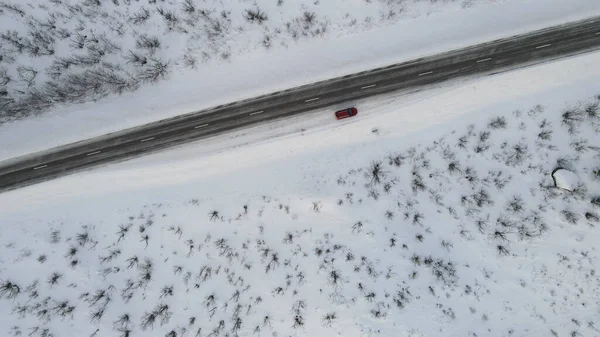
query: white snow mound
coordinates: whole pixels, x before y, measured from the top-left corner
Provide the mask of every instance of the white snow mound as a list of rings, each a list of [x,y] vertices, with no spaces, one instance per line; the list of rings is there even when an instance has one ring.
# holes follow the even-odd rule
[[[578,183],[578,179],[577,175],[573,172],[566,169],[561,168],[553,170],[552,177],[554,181],[555,186],[562,189],[566,190],[571,191],[576,187]]]

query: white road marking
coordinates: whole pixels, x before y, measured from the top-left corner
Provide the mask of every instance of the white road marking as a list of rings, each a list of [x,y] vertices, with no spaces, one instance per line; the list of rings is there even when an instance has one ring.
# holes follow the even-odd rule
[[[195,125],[194,129],[202,128],[207,126],[210,124],[204,124],[196,126]]]
[[[320,99],[318,98],[313,98],[311,99],[305,100],[305,102],[310,102],[315,101]]]
[[[377,85],[375,84],[373,84],[371,85],[366,86],[360,88],[362,89],[366,89],[369,88],[374,87]]]
[[[492,59],[490,58],[486,58],[484,59],[483,59],[476,61],[478,63],[488,61]]]
[[[598,32],[594,35],[600,35],[600,32]]]
[[[254,112],[249,114],[250,116],[258,114],[265,112],[261,110],[261,111]]]
[[[101,152],[102,151],[96,151],[94,152],[88,153],[87,156],[89,156],[97,154]]]
[[[140,142],[144,142],[149,141],[154,139],[154,137],[149,137],[151,138],[148,138],[140,140]]]
[[[33,170],[36,170],[44,168],[48,166],[49,165],[40,165],[42,166],[34,167]]]
[[[430,71],[428,72],[423,73],[417,75],[419,76],[423,76],[426,75],[431,74],[434,72],[432,71]]]
[[[545,48],[550,46],[553,44],[545,44],[547,45],[537,46],[536,49],[538,49]]]

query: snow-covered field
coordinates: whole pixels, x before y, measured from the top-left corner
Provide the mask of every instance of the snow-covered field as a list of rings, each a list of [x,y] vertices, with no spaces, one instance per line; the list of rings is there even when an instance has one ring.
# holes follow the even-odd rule
[[[40,184],[0,195],[0,334],[16,336],[427,336],[600,336],[600,279],[597,273],[600,217],[599,89],[599,53],[595,53],[404,97],[387,96],[358,103],[362,115],[341,124],[298,124],[277,124],[200,143]],[[559,166],[572,171],[577,178],[572,193],[554,188],[551,172]],[[271,139],[272,134],[290,132],[299,126],[305,130]]]
[[[600,2],[593,0],[461,0],[449,1],[401,0],[255,1],[194,1],[130,0],[102,1],[87,0],[29,1],[4,1],[0,2],[0,142],[0,160],[96,136],[156,120],[270,92],[460,47],[600,14]],[[1,122],[39,110],[42,115],[11,123]],[[250,12],[259,10],[268,18],[261,23],[246,18]],[[158,83],[144,85],[156,79]]]

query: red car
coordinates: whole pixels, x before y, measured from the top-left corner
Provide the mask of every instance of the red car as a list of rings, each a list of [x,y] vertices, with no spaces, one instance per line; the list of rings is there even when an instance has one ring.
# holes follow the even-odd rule
[[[350,108],[338,111],[335,112],[335,115],[338,120],[355,116],[357,115],[358,111],[355,107],[352,107]]]

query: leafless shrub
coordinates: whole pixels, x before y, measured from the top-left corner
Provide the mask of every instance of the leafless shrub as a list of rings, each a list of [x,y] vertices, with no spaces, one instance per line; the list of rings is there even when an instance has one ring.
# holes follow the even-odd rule
[[[505,230],[497,229],[492,233],[492,238],[497,239],[508,242],[507,235],[509,232]]]
[[[389,194],[392,188],[394,181],[390,182],[386,182],[383,187],[384,191],[384,192]]]
[[[56,230],[52,230],[50,234],[50,242],[54,244],[59,243],[61,239],[60,232],[61,231]]]
[[[262,45],[267,49],[271,47],[272,43],[271,36],[267,34],[265,34],[261,42]]]
[[[360,233],[362,231],[363,227],[363,223],[360,221],[358,221],[352,225],[352,232],[355,233]]]
[[[588,143],[586,139],[578,139],[571,142],[570,145],[576,152],[581,153],[587,151],[588,149],[589,148],[587,143]]]
[[[296,329],[303,327],[305,323],[303,316],[299,315],[295,315],[294,318],[294,322],[292,326],[295,330]]]
[[[459,136],[458,143],[459,144],[457,144],[459,148],[466,149],[466,148],[468,144],[468,136],[464,135],[460,137]]]
[[[489,194],[485,189],[481,188],[475,193],[470,197],[474,200],[477,207],[492,206],[494,203]]]
[[[138,266],[139,258],[137,256],[133,256],[133,257],[126,259],[127,264],[128,264],[127,268],[130,269],[135,266],[137,267]]]
[[[378,200],[380,196],[380,194],[377,189],[373,188],[371,188],[368,193],[368,197],[375,199],[373,200]]]
[[[290,232],[286,232],[283,239],[283,243],[290,244],[294,243],[293,242],[293,234]]]
[[[410,302],[412,298],[412,295],[408,289],[409,288],[400,288],[396,293],[393,299],[394,302],[399,309],[404,309]]]
[[[394,155],[390,154],[387,159],[388,159],[388,163],[390,166],[401,167],[405,159],[405,158],[403,155],[399,154]]]
[[[599,196],[595,196],[591,198],[591,202],[593,206],[594,205],[598,207],[600,207],[600,194]]]
[[[337,320],[337,314],[334,312],[330,312],[326,314],[322,317],[323,324],[326,327],[331,327],[333,323]]]
[[[587,118],[590,122],[595,123],[600,122],[600,113],[599,115],[600,107],[600,103],[598,102],[592,102],[594,103],[589,103],[584,109],[585,114]]]
[[[5,67],[0,67],[0,86],[6,86],[11,80],[11,79],[8,73],[8,69]],[[2,59],[1,55],[0,57],[0,61]]]
[[[387,175],[387,171],[384,170],[380,161],[373,161],[370,166],[365,173],[366,178],[370,180],[367,184],[368,187],[372,187],[381,184],[383,180]]]
[[[504,228],[512,228],[516,226],[515,221],[509,218],[504,215],[501,215],[497,218],[496,223]]]
[[[488,127],[494,129],[505,129],[507,125],[506,119],[503,115],[499,117],[494,118],[488,123]]]
[[[193,0],[184,0],[182,4],[184,12],[190,14],[194,13],[196,10],[195,4],[194,4]]]
[[[171,10],[165,9],[161,7],[160,6],[157,10],[157,11],[163,18],[166,24],[169,29],[173,29],[179,23],[179,19],[175,12]]]
[[[164,304],[160,304],[155,307],[155,309],[150,312],[146,312],[142,317],[141,326],[142,330],[146,330],[149,328],[153,328],[155,322],[160,318],[161,325],[167,324],[170,320],[172,313],[168,305]]]
[[[447,169],[449,173],[461,173],[460,165],[458,161],[457,160],[453,160],[448,164],[448,168]]]
[[[458,276],[456,274],[456,268],[453,262],[449,261],[445,261],[441,259],[437,259],[425,264],[431,268],[433,274],[438,280],[442,282],[447,286],[454,286],[458,280]]]
[[[155,311],[150,311],[152,312],[146,312],[142,317],[141,326],[142,330],[146,330],[149,328],[153,328],[154,324],[156,321],[157,317]]]
[[[136,79],[141,82],[149,82],[154,83],[166,77],[169,69],[169,64],[159,59],[151,59],[149,63],[137,74]]]
[[[111,261],[120,255],[121,253],[120,249],[114,249],[110,251],[108,255],[99,257],[102,264],[107,263]]]
[[[543,130],[538,133],[538,137],[540,140],[544,140],[547,141],[551,140],[553,131],[551,130]]]
[[[570,109],[562,114],[562,125],[566,126],[569,133],[574,134],[577,132],[578,128],[584,120],[584,116],[583,112],[577,109]]]
[[[145,258],[143,264],[139,264],[138,267],[140,280],[139,281],[141,285],[144,285],[149,283],[152,279],[153,269],[154,271],[152,260],[149,258]]]
[[[591,176],[592,180],[596,181],[600,181],[600,166],[591,170]]]
[[[141,34],[136,40],[136,47],[140,49],[146,49],[152,54],[158,49],[160,48],[161,44],[160,40],[155,36],[150,36],[145,34]]]
[[[190,54],[185,54],[183,60],[186,67],[194,69],[196,68],[197,61],[196,57]]]
[[[29,88],[35,84],[35,79],[38,73],[33,67],[25,66],[18,66],[17,69],[17,74],[18,74],[21,81],[25,84],[27,88]]]
[[[479,134],[479,141],[480,143],[484,143],[488,141],[491,135],[492,134],[488,131],[481,131]]]
[[[268,17],[264,11],[257,7],[258,8],[252,9],[246,9],[245,12],[244,16],[247,21],[251,23],[256,23],[261,24],[268,20]]]
[[[91,239],[89,233],[90,232],[85,231],[84,232],[76,234],[76,239],[77,243],[81,246],[84,246],[91,241]]]
[[[486,232],[489,219],[486,219],[480,218],[476,220],[475,223],[477,227],[479,232],[483,234],[484,233]]]
[[[130,50],[128,55],[124,57],[126,58],[127,63],[133,64],[138,66],[142,66],[146,65],[148,61],[146,56],[140,53],[134,52]]]
[[[117,232],[118,238],[117,242],[119,242],[124,238],[128,231],[132,226],[132,224],[128,224],[130,225],[119,225],[119,231]]]
[[[305,11],[303,14],[303,22],[308,26],[312,26],[316,21],[316,14],[315,12],[311,12]]]
[[[24,10],[20,7],[17,5],[9,3],[1,2],[0,3],[0,13],[2,8],[3,9],[7,11],[18,15],[22,17],[24,17],[26,14]]]
[[[530,157],[527,144],[523,143],[524,142],[520,142],[514,145],[507,150],[504,157],[504,161],[507,166],[516,166],[521,165],[524,161]]]
[[[49,278],[48,278],[47,282],[50,286],[57,285],[59,281],[62,277],[63,276],[62,274],[57,272],[53,272]]]
[[[276,253],[272,253],[265,268],[265,272],[267,273],[272,270],[279,266],[280,266],[279,255]]]
[[[595,222],[600,222],[600,216],[593,212],[589,211],[585,213],[585,218],[590,221]]]
[[[7,31],[1,34],[0,35],[0,40],[4,41],[5,45],[9,45],[13,47],[18,53],[22,53],[27,50],[27,43],[24,38],[20,36],[20,35],[17,31],[7,30]]]
[[[522,213],[524,209],[524,204],[523,200],[520,196],[516,195],[511,198],[507,204],[506,208],[509,212],[516,213]]]
[[[422,261],[420,256],[416,254],[413,254],[410,259],[412,263],[418,266],[419,265],[421,265]]]
[[[415,212],[413,215],[412,222],[413,225],[423,225],[422,220],[424,217],[424,215],[423,214],[419,212]]]
[[[113,327],[117,330],[121,330],[126,329],[130,326],[131,322],[131,316],[126,313],[121,315],[113,322]]]
[[[571,210],[566,209],[562,211],[561,210],[561,215],[565,221],[571,224],[577,224],[580,218],[580,216]]]
[[[535,236],[535,233],[531,230],[524,224],[522,224],[517,226],[517,233],[519,237],[520,240],[524,240],[529,239]]]
[[[4,281],[0,281],[0,298],[13,299],[17,297],[21,292],[21,288],[15,283],[12,282],[8,280]]]
[[[474,168],[470,167],[467,167],[464,171],[464,178],[472,185],[476,185],[480,180],[478,176],[477,172]]]
[[[143,7],[140,7],[140,9],[138,12],[133,14],[129,19],[133,24],[137,25],[141,24],[145,22],[149,19],[151,15],[149,10]]]
[[[506,176],[503,171],[499,170],[491,170],[487,179],[486,177],[486,182],[487,182],[491,179],[494,185],[497,189],[501,190],[511,181],[512,177],[511,175]]]
[[[163,298],[169,296],[173,296],[173,287],[172,285],[170,286],[166,286],[161,289],[159,298]]]
[[[499,255],[508,256],[510,253],[508,249],[503,245],[497,245],[497,247],[496,247],[499,254]]]
[[[444,240],[441,241],[441,246],[447,250],[449,251],[452,247],[453,249],[453,244],[451,242]]]
[[[337,270],[331,270],[329,273],[329,277],[328,277],[330,285],[337,289],[343,286],[343,279],[340,272]]]
[[[417,172],[413,170],[412,178],[411,182],[411,186],[413,193],[422,192],[426,190],[427,188],[420,174]]]

